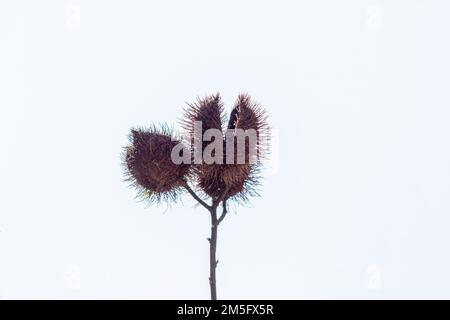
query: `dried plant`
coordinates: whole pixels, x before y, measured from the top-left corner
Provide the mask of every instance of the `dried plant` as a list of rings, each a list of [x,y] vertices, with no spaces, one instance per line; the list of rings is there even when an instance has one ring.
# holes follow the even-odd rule
[[[130,144],[124,148],[123,161],[127,181],[137,189],[139,198],[148,202],[177,201],[184,192],[188,193],[200,204],[209,211],[211,220],[210,253],[210,273],[209,280],[212,300],[217,299],[216,278],[216,268],[218,262],[216,258],[217,236],[218,227],[227,214],[227,207],[230,202],[245,203],[250,197],[257,196],[261,175],[262,161],[268,153],[270,132],[265,111],[262,107],[251,100],[250,95],[240,94],[227,121],[220,95],[216,94],[202,99],[198,99],[196,103],[188,104],[180,123],[187,136],[184,143],[188,145],[182,152],[187,152],[188,163],[175,164],[172,158],[172,152],[176,146],[183,143],[182,138],[177,138],[167,126],[133,129],[129,136]],[[223,162],[210,164],[202,158],[195,162],[196,153],[203,155],[211,142],[202,139],[209,129],[219,130],[223,150]],[[239,147],[238,138],[239,130],[254,130],[257,135],[256,144],[252,144],[249,140],[245,140],[244,147]],[[202,124],[202,131],[195,130],[198,123]],[[239,156],[243,156],[244,162],[238,162]],[[233,161],[228,160],[232,149]],[[256,161],[252,161],[252,154],[257,156]],[[231,140],[232,148],[226,146]],[[219,206],[221,210],[220,217],[218,213]],[[218,151],[213,149],[213,155]],[[196,145],[195,141],[202,141]]]
[[[129,137],[130,144],[124,148],[124,160],[126,180],[138,190],[138,198],[149,202],[176,201],[183,190],[191,170],[191,166],[187,164],[175,165],[171,158],[171,151],[180,141],[176,140],[171,130],[165,126],[159,128],[153,126],[147,129],[140,128],[131,130]]]

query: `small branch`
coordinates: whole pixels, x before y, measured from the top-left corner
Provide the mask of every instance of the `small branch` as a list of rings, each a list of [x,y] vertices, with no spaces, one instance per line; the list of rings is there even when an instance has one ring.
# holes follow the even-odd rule
[[[210,211],[213,208],[209,205],[198,196],[187,183],[184,186],[186,190],[190,193],[192,197],[204,207],[208,210]]]
[[[216,225],[218,226],[221,223],[225,217],[228,211],[227,212],[226,200],[223,200],[222,203],[222,213],[218,220],[217,221]]]
[[[224,201],[227,194],[229,190],[228,186],[227,188],[225,188],[221,195],[214,201],[213,200],[212,207],[213,209],[217,209],[218,205],[223,201]]]

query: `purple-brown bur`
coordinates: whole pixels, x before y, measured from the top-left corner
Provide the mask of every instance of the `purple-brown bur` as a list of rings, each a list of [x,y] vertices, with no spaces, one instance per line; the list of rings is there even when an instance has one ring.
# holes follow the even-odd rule
[[[234,138],[234,163],[230,164],[226,162],[227,157],[226,152],[224,127],[231,130],[237,128],[245,130],[252,129],[257,130],[258,142],[254,149],[258,155],[262,154],[263,148],[259,142],[260,138],[264,138],[268,137],[269,129],[267,122],[267,117],[263,109],[258,105],[252,102],[249,96],[245,94],[239,95],[238,99],[231,113],[228,121],[228,125],[226,125],[222,103],[219,94],[200,99],[194,104],[189,104],[182,122],[183,128],[193,137],[195,121],[201,121],[203,129],[202,135],[207,129],[213,128],[221,130],[223,135],[224,143],[224,164],[198,164],[194,166],[194,171],[197,177],[197,183],[200,189],[208,195],[214,198],[220,197],[225,190],[228,190],[224,199],[230,199],[246,201],[249,196],[257,195],[256,188],[258,184],[258,175],[260,168],[260,163],[250,163],[249,155],[250,153],[248,140],[246,142],[244,151],[246,160],[244,164],[237,164],[238,155],[236,146],[237,142]],[[202,152],[209,142],[204,142],[202,148]]]
[[[190,171],[190,164],[184,164],[178,165],[172,162],[171,155],[172,149],[180,142],[173,138],[171,132],[166,128],[157,129],[155,126],[148,130],[140,129],[133,129],[129,135],[130,143],[125,149],[125,153],[124,162],[126,170],[127,179],[138,191],[138,196],[148,201],[175,200],[185,184]]]

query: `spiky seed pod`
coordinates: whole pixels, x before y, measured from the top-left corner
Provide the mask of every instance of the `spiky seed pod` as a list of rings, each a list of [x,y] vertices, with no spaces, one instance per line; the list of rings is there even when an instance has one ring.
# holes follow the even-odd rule
[[[258,184],[258,174],[260,167],[259,161],[252,163],[250,161],[250,146],[248,141],[246,141],[244,150],[238,150],[237,145],[237,140],[234,138],[234,163],[227,163],[226,142],[224,139],[224,164],[215,164],[209,165],[204,163],[195,165],[194,167],[200,189],[210,196],[216,198],[222,195],[224,189],[228,189],[226,199],[232,198],[237,200],[246,201],[247,198],[256,194],[255,188]],[[265,144],[259,142],[269,137],[269,128],[267,124],[267,117],[263,109],[257,104],[251,101],[250,97],[245,94],[240,94],[232,111],[226,128],[232,130],[237,128],[245,130],[254,129],[257,134],[257,141],[254,152],[260,157],[265,149]],[[196,104],[190,104],[188,109],[185,112],[185,116],[182,122],[183,127],[191,137],[192,140],[201,138],[200,136],[194,137],[194,127],[195,121],[201,121],[203,129],[201,133],[202,137],[205,131],[211,128],[222,130],[225,119],[223,115],[223,106],[219,94],[217,94],[198,101]],[[237,163],[238,155],[244,153],[246,163],[242,164]],[[204,149],[209,143],[204,141],[201,149],[202,155]],[[194,148],[191,153],[194,154],[195,150]]]
[[[259,183],[258,179],[261,166],[261,161],[268,152],[268,143],[270,135],[270,128],[267,122],[267,116],[264,109],[258,104],[252,101],[249,95],[245,94],[240,94],[234,107],[230,115],[228,126],[229,130],[239,129],[246,130],[255,130],[256,134],[256,145],[250,145],[249,140],[245,139],[245,148],[242,150],[238,149],[237,141],[234,139],[234,157],[235,163],[226,165],[223,171],[223,180],[229,189],[227,197],[232,198],[239,198],[243,201],[246,201],[248,197],[257,193],[256,188]],[[237,160],[239,156],[244,156],[245,164],[238,164]],[[251,154],[257,155],[257,159],[250,159]]]
[[[187,133],[191,140],[191,144],[192,148],[191,153],[193,163],[194,161],[194,154],[199,153],[202,157],[205,148],[210,142],[203,140],[204,134],[208,129],[217,129],[223,134],[223,124],[225,120],[222,101],[219,93],[208,96],[203,99],[198,99],[196,103],[188,104],[188,108],[185,109],[184,116],[181,122],[182,127]],[[198,180],[198,186],[207,194],[214,197],[223,190],[224,186],[221,180],[222,174],[222,165],[218,164],[207,164],[202,161],[201,163],[196,163],[193,167]],[[196,123],[201,123],[203,130],[196,132],[194,129]],[[193,140],[202,141],[201,150],[196,149],[196,145]]]
[[[267,114],[262,106],[252,101],[248,94],[239,94],[235,107],[237,114],[235,123],[235,127],[244,130],[248,130],[252,129],[256,131],[257,135],[256,153],[260,159],[264,158],[267,154],[269,150],[270,127],[269,127],[267,119]],[[248,150],[246,150],[246,154],[248,154]]]
[[[196,122],[201,122],[202,126],[201,134],[203,135],[208,129],[217,129],[222,131],[222,125],[224,118],[223,104],[219,93],[208,96],[203,99],[198,98],[196,103],[192,103],[188,104],[188,108],[184,108],[184,116],[181,122],[183,129],[194,139],[194,127]],[[209,143],[207,143],[202,146],[204,147]]]
[[[171,153],[173,149],[179,142],[173,136],[173,132],[168,128],[164,126],[160,128],[154,126],[146,130],[140,128],[131,130],[129,137],[130,144],[124,148],[123,161],[127,179],[138,191],[138,197],[146,201],[155,202],[176,200],[178,196],[182,191],[190,172],[190,164],[184,164],[176,165],[171,158]]]

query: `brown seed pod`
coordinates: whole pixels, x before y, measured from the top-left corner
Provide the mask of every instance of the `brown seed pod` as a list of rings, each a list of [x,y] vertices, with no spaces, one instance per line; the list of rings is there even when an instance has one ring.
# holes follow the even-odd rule
[[[255,129],[256,137],[255,144],[250,144],[250,141],[246,138],[243,150],[239,146],[236,139],[233,140],[234,148],[234,164],[226,164],[223,173],[223,180],[229,189],[227,197],[238,201],[245,202],[251,196],[257,195],[257,188],[259,181],[261,166],[261,161],[266,155],[268,151],[268,143],[270,135],[270,129],[267,122],[267,116],[263,108],[252,101],[249,95],[245,94],[240,94],[230,116],[228,124],[228,130],[234,130],[238,129],[247,130]],[[245,164],[240,164],[236,161],[240,155],[245,159]],[[257,158],[251,158],[252,153]]]
[[[267,143],[269,135],[269,127],[267,123],[267,117],[262,107],[252,101],[248,95],[240,94],[229,118],[227,129],[231,131],[238,129],[248,130],[254,129],[258,137],[255,145],[251,146],[247,139],[243,150],[238,150],[236,137],[233,142],[234,163],[227,163],[227,154],[226,141],[224,136],[224,164],[207,164],[203,163],[194,165],[194,170],[197,177],[198,187],[208,195],[214,198],[219,198],[227,188],[226,198],[245,202],[249,197],[257,194],[256,188],[259,182],[258,180],[261,163],[260,159],[268,149]],[[202,136],[207,129],[214,128],[222,131],[225,121],[223,114],[223,108],[219,94],[198,101],[197,105],[192,103],[185,112],[185,117],[182,124],[192,139],[200,139],[200,136],[194,137],[194,121],[202,121]],[[238,156],[244,153],[245,163],[241,164],[237,162]],[[251,163],[250,159],[250,150],[259,157]],[[203,141],[201,154],[209,142]],[[192,155],[196,152],[193,147]]]
[[[216,129],[222,132],[222,140],[223,138],[223,123],[225,119],[223,109],[223,104],[219,93],[208,96],[203,99],[198,99],[196,103],[189,104],[185,111],[181,124],[187,133],[191,141],[191,152],[192,160],[194,163],[196,153],[202,157],[206,147],[210,142],[203,140],[204,133],[210,129]],[[210,196],[214,197],[223,189],[222,176],[222,164],[207,164],[201,160],[201,163],[197,163],[192,166],[198,179],[197,183],[201,190]],[[196,123],[201,123],[202,127],[201,131],[195,132],[194,128]],[[203,141],[200,151],[196,146],[195,141]]]
[[[129,136],[130,144],[124,148],[123,161],[127,181],[138,190],[138,197],[149,202],[154,202],[176,200],[179,194],[183,191],[182,187],[184,186],[189,175],[191,166],[187,164],[176,165],[171,158],[171,153],[173,149],[179,142],[174,138],[171,130],[163,125],[160,129],[154,126],[148,129],[132,129]]]
[[[222,124],[224,121],[224,117],[223,104],[219,93],[208,96],[203,99],[198,98],[196,103],[188,103],[188,107],[184,109],[184,116],[181,122],[183,129],[194,139],[194,127],[196,122],[201,122],[202,126],[202,131],[198,133],[204,134],[206,130],[215,129],[222,131]],[[203,147],[205,147],[204,143]]]
[[[256,131],[257,135],[256,153],[259,159],[263,159],[267,154],[269,150],[270,127],[269,127],[266,113],[262,106],[252,101],[248,94],[240,94],[238,98],[234,109],[237,113],[234,124],[235,128],[239,129],[248,130],[252,129]],[[246,155],[250,151],[246,149]]]

